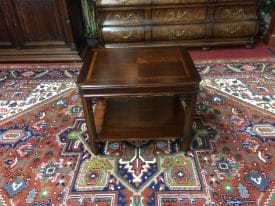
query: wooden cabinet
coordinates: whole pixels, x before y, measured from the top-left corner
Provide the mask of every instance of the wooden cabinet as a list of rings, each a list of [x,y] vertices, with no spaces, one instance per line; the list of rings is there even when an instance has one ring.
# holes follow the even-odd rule
[[[1,32],[0,37],[0,60],[4,61],[45,60],[81,60],[79,53],[80,46],[83,36],[82,17],[80,1],[68,0],[4,0],[0,0],[0,28]]]
[[[100,40],[106,47],[152,45],[171,45],[198,46],[206,47],[220,45],[245,45],[249,46],[253,45],[259,27],[258,12],[259,0],[246,0],[242,1],[236,0],[138,0],[97,0],[96,4],[98,28],[98,35]]]

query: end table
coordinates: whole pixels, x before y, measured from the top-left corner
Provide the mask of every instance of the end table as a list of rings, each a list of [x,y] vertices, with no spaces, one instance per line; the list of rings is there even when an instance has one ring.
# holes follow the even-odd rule
[[[200,76],[193,63],[187,51],[182,47],[143,47],[141,48],[99,48],[92,50],[86,59],[78,77],[77,83],[82,102],[92,153],[99,154],[99,141],[129,141],[152,140],[158,140],[180,138],[180,149],[186,151],[188,150],[192,141],[192,128],[194,111],[199,88]]]

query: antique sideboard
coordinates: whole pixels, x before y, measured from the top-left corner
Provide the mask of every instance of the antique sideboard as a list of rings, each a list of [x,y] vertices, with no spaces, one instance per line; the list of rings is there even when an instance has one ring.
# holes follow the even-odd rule
[[[245,45],[250,48],[254,43],[259,27],[259,17],[258,19],[259,0],[164,0],[96,0],[96,8],[98,28],[98,37],[101,43],[107,47],[159,45],[183,45],[189,47],[201,47],[205,48],[213,46],[224,45]]]

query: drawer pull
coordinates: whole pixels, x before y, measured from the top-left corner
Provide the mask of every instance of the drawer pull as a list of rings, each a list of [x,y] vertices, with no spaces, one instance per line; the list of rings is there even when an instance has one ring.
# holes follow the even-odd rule
[[[187,31],[183,30],[179,32],[176,32],[172,31],[169,35],[169,39],[172,40],[181,39],[186,36],[185,35],[186,33],[185,32]]]
[[[137,34],[133,32],[129,32],[129,33],[125,35],[121,33],[117,33],[117,35],[118,35],[120,39],[129,40],[131,40],[136,39],[137,35]]]
[[[239,8],[241,9],[226,9],[224,10],[224,14],[227,16],[234,16],[232,17],[237,16],[244,16],[245,15],[245,11],[244,8]]]
[[[136,15],[132,13],[127,14],[129,15],[124,16],[118,13],[113,16],[118,20],[122,21],[127,22],[133,21],[136,17]]]
[[[240,30],[240,26],[238,26],[234,28],[231,27],[231,28],[228,27],[225,29],[226,33],[233,34],[235,34],[239,32]]]
[[[175,10],[177,11],[173,11],[169,12],[169,15],[172,17],[176,17],[178,19],[182,19],[189,13],[185,10]]]

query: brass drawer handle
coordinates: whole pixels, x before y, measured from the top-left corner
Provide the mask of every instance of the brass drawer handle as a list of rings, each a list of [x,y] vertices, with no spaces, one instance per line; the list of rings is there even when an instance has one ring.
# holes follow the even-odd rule
[[[187,31],[183,30],[182,31],[176,32],[174,31],[170,32],[169,37],[169,39],[173,40],[178,39],[180,39],[184,37],[186,33],[185,32]]]
[[[239,8],[241,9],[225,9],[224,11],[225,15],[230,16],[241,16],[245,15],[245,11],[244,8]]]
[[[128,13],[130,14],[124,16],[118,13],[113,16],[118,20],[122,21],[127,22],[133,21],[136,17],[136,15],[132,13]]]
[[[189,13],[185,10],[181,10],[177,9],[179,10],[169,12],[169,16],[174,17],[176,17],[178,19],[182,19]]]
[[[240,26],[238,26],[234,28],[231,27],[231,28],[228,27],[225,29],[226,33],[233,34],[235,34],[239,32],[240,30]]]
[[[136,38],[137,34],[133,32],[129,32],[129,33],[125,35],[121,33],[117,33],[117,34],[119,37],[120,38],[126,40],[131,40]]]

